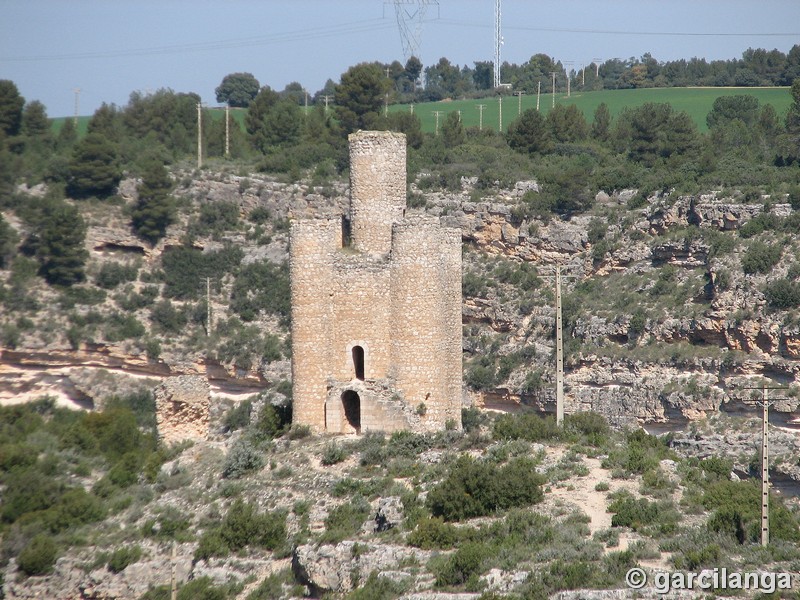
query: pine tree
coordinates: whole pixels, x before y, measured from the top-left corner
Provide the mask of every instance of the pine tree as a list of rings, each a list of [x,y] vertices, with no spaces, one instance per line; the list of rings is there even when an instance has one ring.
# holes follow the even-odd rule
[[[146,164],[141,185],[137,187],[138,199],[132,211],[132,226],[137,235],[148,242],[154,244],[166,234],[166,228],[174,221],[174,206],[170,194],[173,184],[163,164],[151,159]]]
[[[36,255],[40,263],[39,273],[51,284],[70,286],[85,279],[84,267],[88,254],[84,247],[86,225],[76,207],[62,201],[55,204],[46,219],[42,221],[36,244]]]
[[[77,198],[92,196],[104,197],[112,194],[122,176],[122,171],[118,164],[115,146],[102,135],[97,133],[90,133],[76,145],[69,166],[69,180],[67,190],[70,195]]]

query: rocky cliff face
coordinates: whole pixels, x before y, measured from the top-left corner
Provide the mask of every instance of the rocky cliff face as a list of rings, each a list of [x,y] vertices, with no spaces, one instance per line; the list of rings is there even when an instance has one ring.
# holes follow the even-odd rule
[[[563,266],[569,325],[566,362],[567,410],[596,410],[618,424],[653,423],[670,429],[713,412],[751,413],[755,408],[751,400],[736,399],[735,388],[767,378],[789,385],[789,395],[796,398],[800,351],[800,326],[791,311],[768,310],[763,291],[765,283],[790,271],[797,263],[789,250],[770,274],[745,275],[740,267],[746,244],[737,237],[737,230],[765,210],[782,219],[792,213],[787,204],[743,204],[711,195],[692,197],[655,196],[640,208],[628,211],[625,205],[636,193],[598,194],[595,215],[545,221],[515,219],[515,210],[525,192],[538,190],[536,182],[521,182],[512,190],[485,190],[477,203],[471,181],[465,179],[463,193],[425,193],[426,213],[438,215],[446,225],[459,227],[467,250],[466,267],[489,283],[487,294],[464,294],[465,368],[480,349],[481,336],[496,341],[490,351],[500,356],[523,352],[528,356],[501,379],[479,391],[465,389],[466,402],[506,411],[528,404],[552,412],[553,313],[551,284],[541,280],[538,290],[494,288],[489,263],[508,265],[534,264],[541,275],[558,263]],[[210,380],[212,396],[245,395],[288,376],[288,360],[254,363],[248,370],[220,360],[187,341],[166,344],[158,358],[149,357],[140,343],[97,341],[72,347],[62,331],[52,335],[28,334],[0,353],[0,398],[9,403],[52,393],[67,403],[89,406],[100,402],[110,386],[86,383],[91,380],[113,380],[116,390],[152,386],[161,379],[178,375],[204,375]],[[200,180],[177,174],[182,183],[175,194],[191,206],[222,202],[236,205],[244,221],[255,209],[268,209],[270,241],[257,241],[243,229],[194,239],[194,245],[208,252],[230,242],[243,249],[245,263],[266,259],[280,262],[286,255],[286,235],[275,224],[288,217],[342,213],[346,208],[347,188],[340,184],[325,189],[279,182],[267,177],[205,174]],[[192,213],[187,211],[154,248],[133,237],[118,211],[90,210],[87,242],[93,273],[106,263],[136,258],[145,270],[157,270],[164,251],[181,243]],[[228,317],[225,282],[211,304],[216,320]],[[798,402],[789,400],[778,409],[788,424],[798,417]],[[125,180],[119,194],[129,200],[135,197],[135,181]],[[541,377],[537,386],[524,386],[525,379],[537,369]],[[256,324],[274,332],[276,324],[267,317]],[[676,289],[683,289],[682,296],[669,296]]]

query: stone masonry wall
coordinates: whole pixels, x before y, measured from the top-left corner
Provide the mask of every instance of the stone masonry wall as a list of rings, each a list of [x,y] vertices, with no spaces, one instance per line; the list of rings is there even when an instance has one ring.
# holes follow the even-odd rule
[[[455,233],[443,229],[436,218],[418,217],[394,225],[392,243],[392,288],[393,312],[391,337],[392,343],[393,369],[392,373],[410,406],[425,408],[425,423],[431,428],[441,428],[449,418],[460,424],[461,371],[460,272],[460,233],[456,232],[459,242],[457,258],[459,283],[457,298],[452,297],[453,290],[452,281],[448,281],[447,271],[454,266],[453,246],[443,243]],[[456,366],[458,370],[458,392],[452,397],[452,379]],[[458,323],[452,323],[453,312],[446,309],[453,303],[459,310]],[[458,355],[453,357],[454,341],[458,342]],[[453,403],[459,404],[458,414],[453,414]]]
[[[361,131],[349,135],[350,154],[351,207],[350,211],[352,244],[355,249],[370,254],[388,254],[391,249],[391,225],[402,219],[406,205],[406,139],[404,134],[389,132]]]
[[[292,314],[292,327],[293,418],[295,422],[309,425],[317,430],[324,430],[324,401],[327,391],[327,380],[332,362],[329,340],[333,337],[332,329],[334,312],[331,300],[333,283],[333,253],[341,249],[341,221],[337,219],[293,221],[290,232],[290,267]]]
[[[345,246],[339,219],[293,221],[290,236],[290,268],[292,299],[292,368],[295,423],[310,425],[314,430],[341,433],[378,429],[392,431],[400,429],[439,430],[449,421],[460,427],[461,391],[461,231],[442,227],[436,217],[405,218],[406,179],[405,174],[405,136],[386,132],[360,132],[351,135],[351,245]]]
[[[210,389],[207,379],[203,376],[186,375],[167,378],[155,388],[157,426],[159,435],[165,444],[172,444],[187,440],[201,440],[207,438],[209,426]]]

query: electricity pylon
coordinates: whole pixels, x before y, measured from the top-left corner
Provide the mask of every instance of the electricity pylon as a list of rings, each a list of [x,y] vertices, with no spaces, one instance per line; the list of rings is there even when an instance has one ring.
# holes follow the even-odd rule
[[[404,58],[408,59],[412,56],[418,56],[421,41],[422,27],[428,7],[432,5],[438,7],[439,3],[438,0],[394,0],[393,2],[403,49]]]

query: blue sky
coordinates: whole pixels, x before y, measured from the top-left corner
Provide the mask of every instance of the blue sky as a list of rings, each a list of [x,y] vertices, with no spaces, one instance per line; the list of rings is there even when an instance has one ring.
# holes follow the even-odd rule
[[[279,89],[296,80],[312,92],[322,88],[328,77],[336,81],[348,67],[361,61],[405,62],[392,1],[365,0],[0,0],[0,78],[13,80],[27,100],[41,100],[51,116],[65,116],[74,112],[74,88],[80,88],[80,114],[91,114],[103,101],[124,106],[131,92],[167,87],[177,91],[199,93],[205,103],[215,104],[214,89],[228,72],[251,71],[261,83]],[[738,58],[748,47],[787,50],[800,42],[800,0],[503,0],[503,60],[519,63],[540,52],[562,61],[573,61],[576,68],[595,59],[639,57],[647,51],[660,61],[704,56],[708,60]],[[420,57],[426,67],[444,56],[461,65],[493,59],[494,0],[439,0],[438,7],[430,6],[422,32]]]

